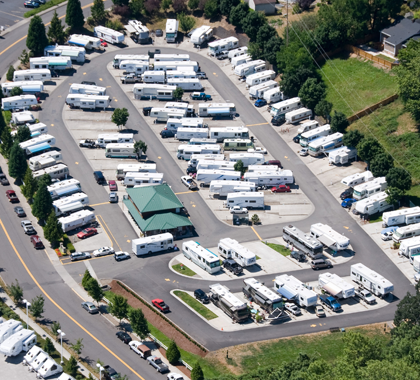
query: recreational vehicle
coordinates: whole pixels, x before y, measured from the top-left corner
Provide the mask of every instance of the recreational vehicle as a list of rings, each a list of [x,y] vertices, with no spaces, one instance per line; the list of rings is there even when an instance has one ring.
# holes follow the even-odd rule
[[[32,95],[18,95],[20,96],[16,96],[4,98],[1,99],[2,103],[2,108],[4,111],[13,110],[28,109],[33,106],[36,106],[38,103],[36,96]]]
[[[380,177],[366,183],[363,183],[354,187],[353,194],[352,198],[353,197],[354,199],[359,200],[370,197],[380,192],[385,190],[387,187],[386,177]]]
[[[309,118],[310,119],[313,115],[312,110],[310,110],[306,108],[300,108],[286,113],[285,115],[285,119],[287,123],[289,123],[293,124]]]
[[[416,236],[408,239],[403,240],[400,244],[398,253],[410,259],[410,263],[413,264],[413,258],[420,255],[420,236]]]
[[[310,121],[305,122],[299,126],[298,130],[297,131],[299,135],[300,135],[311,130],[315,129],[319,127],[319,125],[318,121],[314,120],[310,120]]]
[[[244,246],[240,244],[236,240],[229,238],[220,239],[218,246],[218,252],[220,256],[226,259],[232,259],[236,262],[243,267],[251,266],[256,263],[256,255]]]
[[[238,65],[234,68],[234,74],[240,77],[251,75],[265,70],[266,68],[266,64],[264,60],[254,60],[249,62],[248,62]]]
[[[372,181],[374,178],[371,172],[369,171],[365,171],[363,172],[348,176],[342,179],[341,182],[343,184],[350,187],[353,187],[365,182]]]
[[[186,140],[188,141],[193,138],[203,138],[207,139],[209,131],[207,128],[178,128],[175,137],[177,139],[180,141]]]
[[[363,214],[372,215],[392,208],[393,206],[387,202],[388,195],[384,192],[380,192],[372,196],[354,203],[354,208],[359,214]]]
[[[111,143],[106,145],[105,150],[105,157],[110,158],[138,158],[138,153],[137,153],[135,148],[134,147],[134,143]]]
[[[236,206],[243,208],[247,208],[248,210],[255,209],[265,209],[264,202],[264,192],[236,192],[234,193],[227,194],[227,198],[225,202],[223,202],[224,207],[230,208]]]
[[[92,211],[86,210],[81,210],[81,211],[74,213],[69,216],[59,218],[58,221],[61,224],[63,232],[65,233],[88,224],[95,221],[95,215]]]
[[[12,319],[11,319],[0,324],[0,344],[4,342],[7,339],[19,331],[23,329],[22,322]]]
[[[309,155],[316,157],[320,155],[325,154],[332,149],[336,148],[342,145],[344,143],[342,142],[343,134],[338,132],[333,134],[316,139],[310,143],[309,143],[308,147],[308,151]]]
[[[140,100],[150,100],[154,99],[163,100],[172,100],[174,91],[176,90],[176,86],[172,86],[161,84],[139,83],[141,84],[134,84],[133,88],[134,98]]]
[[[150,112],[150,117],[155,118],[156,118],[156,122],[166,122],[170,118],[178,118],[180,119],[186,116],[186,109],[170,108],[157,108],[153,107]]]
[[[231,193],[244,192],[256,192],[256,187],[255,183],[242,181],[225,181],[215,180],[210,182],[210,187],[209,192],[214,194],[218,194],[220,196],[226,196]]]
[[[131,172],[139,172],[152,173],[156,173],[156,164],[145,164],[141,163],[143,164],[119,164],[117,167],[116,174],[117,180],[123,180],[125,177],[126,173]]]
[[[337,148],[329,151],[329,163],[332,164],[339,164],[343,165],[357,159],[357,149],[353,148],[350,148],[346,146],[342,146],[344,147]]]
[[[399,225],[407,225],[411,224],[420,223],[420,207],[415,207],[399,210],[392,211],[383,213],[382,220],[382,227],[389,227]]]
[[[94,29],[94,36],[103,39],[103,40],[112,44],[118,44],[123,42],[124,40],[124,34],[120,32],[114,30],[103,26],[96,26]]]
[[[51,79],[51,71],[48,69],[37,69],[33,70],[18,70],[13,73],[13,80],[14,82],[25,81],[39,81],[43,82],[52,80]]]
[[[210,128],[209,137],[212,138],[217,139],[217,142],[222,142],[226,139],[248,139],[249,137],[249,129],[243,126],[239,127],[216,127]]]
[[[249,95],[251,99],[260,99],[264,98],[264,94],[268,91],[273,90],[271,89],[276,89],[276,91],[280,92],[279,87],[278,89],[279,83],[273,80],[269,80],[262,83],[250,87],[249,91]]]
[[[254,182],[258,186],[272,186],[290,184],[294,184],[294,177],[292,171],[288,170],[284,170],[280,171],[270,171],[250,172],[246,172],[243,177],[245,181]]]
[[[310,289],[303,283],[295,277],[290,275],[284,274],[276,277],[274,281],[274,289],[286,299],[293,302],[297,303],[300,307],[304,307],[308,308],[317,304],[318,298],[317,293]]]
[[[208,160],[199,160],[197,166],[196,165],[196,170],[216,170],[231,171],[235,171],[234,167],[235,163],[231,162],[224,161]]]
[[[236,109],[234,104],[232,103],[199,103],[198,114],[198,116],[203,117],[204,117],[226,116],[230,117],[236,114]]]
[[[340,277],[338,275],[326,272],[319,275],[318,283],[320,287],[332,296],[337,298],[344,299],[350,298],[355,296],[355,289],[353,285]]]
[[[270,114],[273,116],[281,115],[300,108],[302,104],[299,97],[295,97],[295,98],[288,99],[272,105],[271,107]]]
[[[51,151],[30,158],[28,161],[29,168],[33,171],[42,169],[46,167],[51,166],[56,164],[62,160],[62,155],[60,152],[56,151]]]
[[[193,154],[190,158],[189,162],[188,163],[188,167],[195,167],[197,166],[199,161],[204,160],[220,161],[224,161],[226,157],[222,154]]]
[[[196,138],[194,137],[190,139],[188,143],[190,145],[202,145],[217,144],[217,140],[216,139],[204,138]]]
[[[232,58],[231,63],[232,69],[233,69],[238,66],[243,64],[248,63],[252,61],[252,57],[249,54],[246,54]]]
[[[111,134],[99,134],[97,139],[95,142],[95,146],[99,147],[104,148],[109,144],[113,143],[114,144],[120,143],[121,144],[125,144],[134,143],[134,134],[130,133],[115,133]]]
[[[211,42],[208,44],[209,50],[207,54],[214,57],[216,56],[223,51],[229,51],[235,49],[239,47],[239,42],[237,38],[235,37],[228,37],[223,39]]]
[[[199,71],[199,64],[195,61],[161,61],[157,62],[154,62],[153,66],[153,70],[158,71],[169,71],[173,70],[175,71],[179,71],[179,68],[184,67],[188,67],[190,71],[195,71],[195,72]]]
[[[192,79],[197,78],[197,76],[196,72],[192,70],[186,71],[171,70],[166,72],[166,78],[169,79],[178,79],[176,78]],[[160,70],[159,73],[162,73]]]
[[[376,296],[383,297],[393,292],[394,288],[393,284],[389,281],[376,272],[375,272],[364,265],[360,263],[351,265],[350,271],[351,279],[355,282],[362,286],[376,295]]]
[[[202,118],[189,118],[173,119],[171,118],[167,120],[166,129],[171,130],[176,130],[181,127],[184,128],[207,128],[207,126]]]
[[[242,161],[244,167],[249,167],[250,165],[254,165],[263,164],[265,160],[263,154],[259,153],[232,153],[230,154],[229,155],[229,160],[235,162]]]
[[[66,98],[66,103],[70,108],[91,109],[101,108],[104,110],[109,106],[111,102],[111,98],[106,95],[96,95],[74,94],[69,94]]]
[[[53,201],[53,206],[56,216],[58,217],[63,215],[81,210],[89,204],[89,199],[87,195],[83,193],[76,193],[64,198]]]
[[[276,165],[249,165],[248,168],[248,172],[252,172],[267,171],[272,171],[276,172],[279,171],[279,167]]]
[[[284,303],[283,305],[282,297],[277,293],[266,287],[265,285],[254,278],[248,278],[243,280],[244,286],[242,290],[246,298],[250,299],[250,300],[258,305],[264,310],[270,314],[271,314],[277,309],[283,309]],[[278,318],[274,318],[274,314],[269,316],[268,319],[278,319],[283,314],[279,313],[277,317]]]
[[[69,179],[56,183],[55,183],[49,186],[47,186],[47,188],[53,200],[55,200],[65,196],[69,196],[72,194],[77,193],[81,191],[81,186],[79,181],[75,179]]]
[[[140,61],[149,62],[149,56],[147,55],[141,55],[123,54],[118,54],[114,56],[113,63],[113,67],[116,68],[120,68],[120,65],[122,61],[127,61],[125,60],[134,61]]]
[[[332,133],[331,128],[329,124],[325,124],[325,125],[319,127],[311,130],[302,134],[300,138],[299,142],[302,147],[306,147],[313,141],[324,136],[328,136]]]
[[[248,48],[247,46],[243,46],[229,51],[228,56],[229,59],[231,60],[235,58],[236,57],[242,56],[248,53]]]
[[[140,256],[159,252],[167,250],[171,250],[174,249],[174,242],[173,235],[169,233],[164,233],[162,234],[154,235],[152,236],[135,239],[132,240],[132,251],[136,256]]]
[[[165,34],[166,36],[166,41],[169,43],[176,42],[179,25],[179,21],[176,19],[167,19],[166,26]],[[156,60],[156,56],[155,54],[155,58]]]
[[[139,76],[145,72],[149,70],[149,63],[145,61],[126,60],[122,60],[120,64],[119,68],[125,72],[123,73],[133,73]]]
[[[31,133],[31,136],[32,138],[40,136],[40,135],[48,133],[48,127],[43,123],[35,123],[37,124],[27,125]],[[12,132],[15,132],[17,133],[18,130],[11,132],[12,135],[16,134]],[[18,129],[21,128],[20,126]]]
[[[35,123],[36,120],[31,111],[21,111],[19,112],[14,112],[11,114],[12,118],[11,117],[11,122],[19,126],[24,125],[28,126],[33,123]],[[11,133],[13,136],[13,131]]]
[[[141,76],[144,83],[152,83],[163,84],[166,82],[165,73],[166,72],[158,71],[151,71],[147,70]]]
[[[225,285],[218,284],[214,284],[209,286],[210,290],[210,301],[217,306],[235,322],[239,323],[244,322],[248,320],[250,316],[250,312],[248,309],[247,303],[234,296]]]
[[[149,29],[139,21],[137,20],[129,20],[127,25],[124,26],[124,27],[130,35],[130,36],[133,40],[134,41],[138,43],[149,43],[150,39],[149,34]]]
[[[25,355],[23,359],[22,364],[26,366],[26,365],[30,365],[38,356],[39,355],[43,353],[45,354],[45,350],[44,352],[40,347],[36,346],[33,346]]]
[[[197,171],[196,180],[201,182],[199,187],[209,186],[211,181],[219,180],[220,181],[225,180],[236,181],[240,181],[241,177],[241,172],[237,171],[225,170],[210,170],[202,169]]]
[[[155,62],[166,61],[184,61],[182,62],[190,61],[190,57],[189,54],[155,54],[154,56],[154,60]]]
[[[67,166],[67,165],[61,163],[42,169],[33,172],[33,176],[36,180],[37,179],[41,178],[43,175],[48,174],[51,178],[52,179],[60,179],[58,180],[66,179],[69,174],[69,170]]]
[[[44,353],[40,353],[28,366],[28,370],[32,372],[37,371],[50,357],[48,354],[43,352]]]
[[[283,94],[278,86],[274,86],[276,87],[265,90],[262,97],[264,97],[262,98],[268,102],[266,103],[271,103],[281,101],[279,100],[284,100],[284,98]],[[250,96],[251,94],[251,88],[250,90]]]
[[[44,57],[65,57],[70,59],[79,63],[85,63],[85,57],[86,51],[84,47],[75,46],[61,45],[49,45],[44,48]]]
[[[71,35],[68,41],[69,46],[70,45],[74,45],[83,47],[88,50],[95,49],[100,49],[101,45],[101,41],[100,38],[97,38],[92,36],[76,34],[72,34],[74,35]]]
[[[106,93],[106,87],[99,87],[99,86],[80,84],[74,83],[70,86],[69,93],[72,94],[77,94],[98,95],[105,95]]]
[[[0,348],[0,353],[7,357],[11,357],[19,355],[22,351],[27,352],[37,343],[37,338],[33,330],[26,329],[22,329],[6,339],[1,343]]]
[[[190,41],[195,45],[200,45],[209,40],[210,40],[213,35],[213,30],[210,26],[206,26],[204,25],[200,27],[196,29],[195,29],[191,35]]]
[[[349,246],[351,240],[334,230],[329,226],[325,224],[319,223],[311,225],[310,234],[319,241],[327,248],[329,248],[334,251],[346,250]]]
[[[42,366],[37,370],[37,375],[36,375],[38,379],[45,379],[63,372],[63,367],[56,362],[53,358],[49,358],[48,360],[44,362]]]
[[[134,172],[127,172],[123,182],[124,186],[131,187],[133,187],[137,185],[150,184],[162,184],[163,182],[163,173],[156,173]]]
[[[224,139],[223,143],[223,147],[225,151],[231,150],[236,151],[246,151],[251,148],[254,148],[254,143],[249,139]]]
[[[392,238],[394,242],[398,243],[405,239],[412,238],[420,235],[420,223],[415,223],[417,224],[413,224],[406,226],[401,227],[395,230],[393,234]]]
[[[275,72],[272,70],[267,70],[252,74],[246,77],[246,83],[248,87],[254,86],[272,80],[275,76]]]
[[[194,106],[189,104],[186,102],[166,102],[164,108],[179,109],[185,110],[188,116],[192,116],[194,113]]]
[[[203,91],[204,88],[198,78],[168,78],[167,80],[167,84],[171,86],[175,86],[181,88],[185,91]]]
[[[182,252],[184,256],[206,271],[211,274],[219,272],[221,268],[220,264],[220,260],[218,256],[208,249],[204,248],[198,243],[194,241],[190,240],[182,243]]]
[[[221,151],[221,150],[220,146],[215,144],[205,145],[196,145],[182,144],[178,146],[177,157],[178,159],[189,160],[190,160],[191,156],[194,155],[198,154],[202,155],[203,154],[207,154],[220,155]]]
[[[23,92],[25,94],[31,94],[35,95],[35,94],[43,91],[44,87],[43,83],[40,79],[39,81],[26,81],[6,82],[1,84],[2,91],[5,96],[10,96],[11,94],[12,89],[16,87],[20,88]]]
[[[41,144],[47,144],[51,146],[55,145],[56,140],[55,140],[54,136],[47,134],[43,134],[39,136],[21,143],[19,143],[20,146],[25,152],[28,155],[32,153],[36,153],[30,148],[37,147]]]
[[[306,234],[302,231],[292,225],[287,226],[283,227],[283,239],[285,242],[290,244],[309,256],[313,259],[319,258],[323,252],[323,247],[322,243],[315,238],[309,234]]]
[[[60,70],[64,70],[72,68],[72,63],[70,57],[64,57],[58,56],[60,57],[44,57],[30,58],[30,70],[39,69]]]

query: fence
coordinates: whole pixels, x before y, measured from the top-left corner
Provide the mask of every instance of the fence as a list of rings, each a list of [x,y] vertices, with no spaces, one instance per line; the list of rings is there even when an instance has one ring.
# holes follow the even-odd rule
[[[388,104],[394,101],[398,98],[398,94],[395,94],[379,102],[364,109],[349,117],[347,120],[351,123],[356,120],[362,117],[370,114],[374,111],[380,107]]]
[[[373,62],[377,63],[381,65],[391,69],[395,66],[399,66],[398,65],[397,63],[390,62],[377,56],[371,54],[357,47],[350,45],[345,45],[345,50],[349,51],[358,55]]]

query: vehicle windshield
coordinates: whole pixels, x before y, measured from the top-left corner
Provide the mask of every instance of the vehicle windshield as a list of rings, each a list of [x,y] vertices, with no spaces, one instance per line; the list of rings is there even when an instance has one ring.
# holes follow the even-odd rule
[[[158,364],[162,364],[162,362],[160,358],[159,358],[155,360],[155,363]]]
[[[354,190],[353,193],[354,196],[361,196],[362,192]]]
[[[365,297],[373,297],[371,293],[370,292],[366,292],[365,295]]]
[[[164,302],[160,302],[159,305],[163,307],[165,307],[166,306]]]
[[[274,310],[278,308],[282,308],[283,306],[283,302],[281,301],[277,301],[279,302],[274,302],[272,305],[272,309]],[[294,306],[293,304],[292,307]]]
[[[237,311],[238,318],[242,319],[243,318],[248,316],[249,314],[248,309],[246,308],[244,308]]]
[[[219,267],[220,265],[220,261],[218,260],[214,262],[212,262],[208,265],[210,265],[210,269],[211,268]]]
[[[396,230],[393,234],[397,239],[398,237],[398,239],[402,237],[402,234]]]

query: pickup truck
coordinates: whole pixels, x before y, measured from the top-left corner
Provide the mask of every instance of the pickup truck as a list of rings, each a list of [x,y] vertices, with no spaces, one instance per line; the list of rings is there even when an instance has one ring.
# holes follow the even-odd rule
[[[369,304],[373,304],[376,302],[376,298],[367,290],[362,288],[358,288],[360,289],[355,289],[355,295],[366,303]]]
[[[130,349],[132,350],[139,355],[144,359],[145,359],[153,354],[151,354],[151,350],[149,347],[138,341],[131,341],[129,344]]]
[[[267,154],[267,150],[265,148],[256,146],[253,148],[251,148],[246,151],[249,153],[256,153]]]
[[[204,93],[197,92],[193,92],[190,96],[192,100],[202,100],[206,101],[208,100],[212,100],[211,95],[208,95]]]
[[[36,232],[33,227],[32,223],[28,220],[24,220],[21,222],[21,226],[23,227],[25,234],[30,235],[36,234]]]
[[[8,198],[9,202],[14,203],[18,203],[19,201],[19,200],[15,192],[16,191],[11,190],[7,190],[9,191],[6,191],[6,197]]]
[[[182,176],[181,178],[181,182],[186,186],[187,186],[189,190],[196,190],[198,189],[197,185],[193,179],[192,177],[188,176]]]
[[[9,185],[9,182],[5,174],[1,173],[0,176],[0,183],[4,186]]]
[[[141,82],[140,78],[139,78],[133,74],[129,74],[121,77],[121,82],[124,84],[136,83],[140,83]]]
[[[321,295],[320,298],[321,303],[323,304],[335,312],[341,311],[342,309],[340,304],[334,297],[325,295]]]
[[[96,147],[95,142],[95,141],[87,139],[85,140],[80,140],[79,143],[79,147],[95,148]]]

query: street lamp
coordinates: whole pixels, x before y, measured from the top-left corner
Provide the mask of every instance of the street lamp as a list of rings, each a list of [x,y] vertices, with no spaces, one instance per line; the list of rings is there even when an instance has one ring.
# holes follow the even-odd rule
[[[57,333],[60,335],[61,341],[61,362],[60,362],[62,366],[64,364],[63,359],[63,347],[62,342],[63,336],[67,335],[59,329],[58,331],[57,329]]]
[[[26,308],[27,320],[27,330],[28,328],[28,321],[29,319],[28,314],[28,310],[31,305],[31,303],[29,302],[25,299],[24,298],[23,303],[26,304]]]
[[[100,372],[100,380],[102,379],[101,376],[102,375],[102,371],[104,371],[104,369],[100,363],[97,363],[96,365],[98,368]]]

